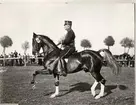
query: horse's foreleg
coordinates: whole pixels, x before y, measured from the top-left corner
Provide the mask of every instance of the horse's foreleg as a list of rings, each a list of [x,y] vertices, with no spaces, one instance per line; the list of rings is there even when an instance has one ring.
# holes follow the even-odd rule
[[[55,76],[55,93],[50,96],[50,98],[53,98],[59,95],[59,75]]]
[[[36,70],[34,74],[33,72],[33,77],[31,83],[32,84],[36,83],[35,82],[36,75],[40,74],[40,73],[39,69],[37,72]]]

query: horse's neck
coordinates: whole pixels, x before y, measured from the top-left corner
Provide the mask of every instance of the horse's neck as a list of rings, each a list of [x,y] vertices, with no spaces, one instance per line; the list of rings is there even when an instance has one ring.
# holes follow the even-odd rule
[[[43,49],[43,53],[46,55],[53,51],[54,49],[55,51],[55,48],[47,46],[43,46],[42,49]]]
[[[50,53],[51,52],[55,50],[56,52],[60,50],[59,49],[54,43],[49,43],[49,41],[45,40],[44,39],[43,47],[42,48],[44,53],[47,53],[45,55]]]
[[[48,39],[43,39],[45,38],[42,39],[44,44],[43,45],[45,44],[46,45],[50,48],[48,49],[54,49],[55,50],[59,49],[55,44],[53,41],[49,41]]]

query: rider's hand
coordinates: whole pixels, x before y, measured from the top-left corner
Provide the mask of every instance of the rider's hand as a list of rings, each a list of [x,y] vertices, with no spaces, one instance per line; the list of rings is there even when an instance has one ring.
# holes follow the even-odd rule
[[[65,39],[65,36],[61,37],[59,41],[57,42],[61,44],[62,44]]]

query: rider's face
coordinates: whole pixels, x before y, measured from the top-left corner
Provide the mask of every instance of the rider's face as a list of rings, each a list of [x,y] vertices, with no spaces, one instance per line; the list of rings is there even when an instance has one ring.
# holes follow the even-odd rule
[[[70,25],[64,25],[64,29],[67,30],[71,29],[70,28]]]

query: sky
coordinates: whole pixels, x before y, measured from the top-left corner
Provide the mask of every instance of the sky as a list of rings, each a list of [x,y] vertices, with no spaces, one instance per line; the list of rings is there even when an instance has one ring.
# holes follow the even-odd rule
[[[30,0],[31,2],[18,2],[15,0],[6,0],[0,4],[0,37],[7,35],[13,40],[13,44],[12,47],[7,48],[6,51],[7,54],[15,50],[20,53],[23,54],[23,49],[21,48],[22,42],[23,44],[26,40],[30,43],[30,47],[27,52],[31,55],[32,49],[32,40],[33,32],[45,35],[49,37],[56,43],[57,43],[60,38],[64,35],[64,21],[67,20],[71,20],[73,23],[72,28],[74,31],[76,35],[76,42],[75,40],[77,50],[79,51],[83,50],[81,46],[80,47],[80,43],[82,39],[89,39],[92,45],[91,49],[94,50],[98,50],[103,48],[107,48],[104,43],[104,39],[108,36],[112,36],[115,40],[115,44],[110,49],[113,54],[121,54],[124,52],[124,48],[120,45],[120,42],[123,38],[128,37],[132,39],[134,39],[134,4],[132,3],[90,3],[85,1],[79,2],[75,2],[71,0],[68,4],[67,4],[61,0],[61,2],[43,2],[42,0],[34,2]],[[133,55],[134,53],[134,49],[130,49],[130,54]],[[0,45],[0,55],[2,52],[2,48]],[[65,1],[67,0],[62,0]]]

